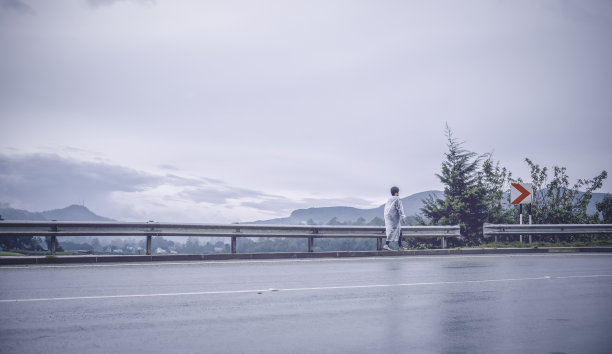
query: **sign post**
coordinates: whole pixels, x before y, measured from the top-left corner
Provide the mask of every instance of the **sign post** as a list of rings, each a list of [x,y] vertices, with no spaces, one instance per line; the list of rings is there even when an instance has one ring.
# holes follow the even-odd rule
[[[520,212],[519,223],[523,225],[522,204],[530,204],[529,215],[529,224],[533,223],[532,222],[531,215],[531,205],[533,201],[533,187],[531,183],[512,183],[511,186],[510,196],[511,204],[519,204]],[[522,244],[522,235],[520,235],[520,241]],[[529,243],[531,243],[531,234]]]

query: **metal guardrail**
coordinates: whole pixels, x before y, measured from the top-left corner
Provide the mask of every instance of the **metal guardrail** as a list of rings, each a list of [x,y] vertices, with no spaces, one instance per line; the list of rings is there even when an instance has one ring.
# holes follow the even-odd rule
[[[385,237],[385,228],[378,226],[336,226],[314,225],[300,225],[294,226],[276,225],[234,224],[191,224],[144,222],[74,222],[52,221],[15,221],[1,220],[0,225],[0,236],[30,236],[51,237],[51,254],[55,253],[58,236],[146,236],[146,254],[151,255],[151,242],[153,236],[186,236],[209,237],[231,237],[231,252],[236,253],[237,238],[241,237],[286,238],[308,238],[308,252],[313,252],[314,238],[377,238],[377,250],[382,250],[382,241]],[[460,226],[402,226],[403,237],[441,238],[443,248],[446,248],[446,237],[460,237]]]
[[[485,223],[483,226],[483,233],[485,238],[494,236],[497,243],[499,235],[557,235],[580,234],[612,234],[612,224],[521,224],[491,224]]]

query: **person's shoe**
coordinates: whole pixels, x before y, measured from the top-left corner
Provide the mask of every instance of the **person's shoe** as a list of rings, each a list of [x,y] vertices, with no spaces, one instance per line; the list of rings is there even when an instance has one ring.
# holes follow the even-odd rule
[[[390,245],[386,245],[386,243],[383,247],[383,250],[392,251],[392,249],[388,246]]]
[[[399,246],[398,250],[401,251],[407,251],[407,248],[402,247],[404,246]]]

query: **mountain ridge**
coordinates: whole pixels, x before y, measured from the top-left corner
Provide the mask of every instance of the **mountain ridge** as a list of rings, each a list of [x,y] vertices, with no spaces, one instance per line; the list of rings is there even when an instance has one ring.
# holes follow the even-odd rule
[[[384,203],[377,207],[366,209],[345,206],[325,207],[320,207],[294,210],[288,217],[265,220],[258,220],[250,224],[272,224],[289,225],[312,224],[325,224],[335,218],[339,222],[347,222],[351,223],[356,222],[359,218],[363,218],[366,224],[377,217],[381,219],[383,218]],[[423,200],[432,195],[436,198],[443,198],[444,194],[443,191],[431,190],[410,195],[401,199],[407,217],[411,218],[420,213],[420,209],[423,205]]]
[[[0,207],[0,215],[3,219],[8,220],[49,221],[116,221],[116,220],[97,215],[84,206],[74,204],[61,209],[55,209],[39,212],[32,212],[25,210],[12,208],[7,205]]]

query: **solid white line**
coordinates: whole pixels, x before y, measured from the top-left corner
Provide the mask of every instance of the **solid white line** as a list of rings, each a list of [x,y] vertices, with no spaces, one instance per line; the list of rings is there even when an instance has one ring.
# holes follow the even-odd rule
[[[0,303],[19,302],[27,302],[50,301],[73,300],[109,299],[131,298],[144,297],[151,297],[174,296],[203,295],[227,294],[248,293],[257,292],[257,290],[237,290],[235,291],[220,291],[198,292],[174,293],[139,294],[117,295],[88,296],[78,297],[68,297],[46,298],[20,299],[0,300]],[[260,293],[263,290],[259,290]]]
[[[220,264],[228,264],[285,263],[316,262],[339,262],[374,261],[380,260],[391,261],[399,261],[425,259],[488,258],[540,257],[593,256],[606,256],[611,257],[612,253],[582,253],[578,252],[572,253],[563,253],[513,254],[488,255],[484,254],[456,255],[442,255],[438,256],[424,255],[400,257],[364,257],[330,258],[304,259],[288,259],[266,260],[220,260],[198,261],[166,262],[126,263],[92,264],[54,265],[28,265],[0,266],[0,271],[4,269],[19,269],[64,268],[79,268],[112,267],[146,266],[185,265]]]
[[[516,278],[498,279],[476,280],[433,282],[406,283],[390,284],[379,284],[338,286],[316,287],[270,289],[264,290],[257,290],[253,289],[247,290],[236,290],[214,291],[171,293],[137,294],[117,295],[86,296],[76,297],[38,298],[26,299],[12,299],[0,300],[0,303],[29,302],[57,301],[70,300],[88,300],[111,299],[138,298],[154,297],[187,296],[218,295],[243,294],[246,293],[283,292],[341,290],[356,289],[405,287],[420,286],[450,285],[465,284],[490,283],[508,282],[531,281],[557,279],[584,278],[612,277],[612,275],[605,274],[601,275],[554,276],[556,277],[547,276],[528,278]]]

